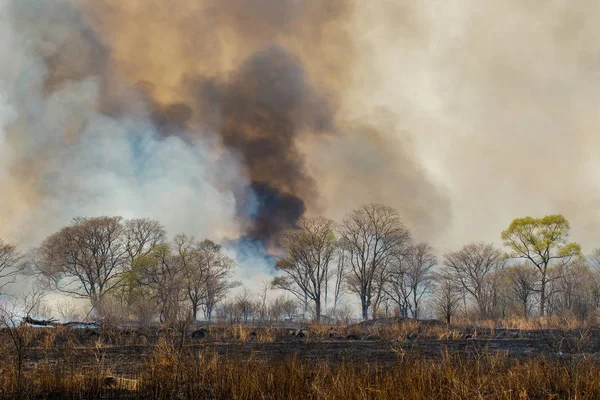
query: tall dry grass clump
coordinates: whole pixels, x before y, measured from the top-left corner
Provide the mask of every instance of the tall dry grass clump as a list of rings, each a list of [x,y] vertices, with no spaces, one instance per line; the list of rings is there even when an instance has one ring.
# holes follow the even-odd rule
[[[470,358],[444,353],[436,360],[424,360],[411,357],[402,358],[392,368],[385,368],[375,363],[345,363],[332,365],[323,362],[309,363],[293,358],[272,362],[221,357],[206,351],[184,357],[178,367],[178,379],[173,379],[174,365],[167,363],[154,364],[140,376],[137,394],[151,398],[272,399],[519,399],[575,398],[588,399],[600,398],[600,363],[587,358],[573,359],[557,359],[543,358],[522,362],[500,354],[493,355],[485,353]]]
[[[443,352],[437,359],[422,359],[409,355],[398,359],[395,365],[386,367],[373,363],[344,363],[308,362],[292,357],[272,362],[250,358],[243,359],[233,356],[219,356],[208,349],[196,351],[189,349],[181,351],[176,344],[162,338],[157,344],[138,376],[127,379],[113,376],[102,365],[92,366],[84,370],[71,367],[65,363],[51,363],[41,362],[29,369],[18,389],[14,374],[4,369],[0,375],[0,398],[70,399],[91,398],[116,399],[120,398],[143,399],[431,399],[595,399],[600,398],[600,363],[588,357],[542,357],[525,361],[519,361],[502,354],[483,353],[468,357]]]

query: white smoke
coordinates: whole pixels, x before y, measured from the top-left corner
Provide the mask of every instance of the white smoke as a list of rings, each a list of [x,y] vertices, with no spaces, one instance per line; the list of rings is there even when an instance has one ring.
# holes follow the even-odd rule
[[[515,217],[562,213],[571,221],[574,239],[582,242],[586,251],[595,246],[600,215],[598,108],[600,101],[600,53],[598,46],[600,3],[587,0],[569,2],[562,0],[485,2],[474,0],[460,0],[452,2],[355,2],[354,20],[347,21],[355,53],[349,54],[346,74],[356,77],[343,91],[336,115],[340,126],[349,126],[350,134],[305,144],[303,148],[325,207],[313,211],[338,220],[361,203],[376,201],[398,208],[419,239],[431,241],[440,253],[474,240],[499,242],[499,234]],[[0,0],[0,198],[0,236],[24,246],[34,245],[76,216],[104,214],[155,218],[165,224],[171,235],[181,231],[203,238],[235,237],[237,229],[232,191],[246,184],[244,168],[209,134],[160,137],[151,123],[142,93],[120,81],[102,52],[110,52],[93,35],[71,0]],[[150,70],[169,68],[169,59],[149,44],[149,56],[123,63],[134,69],[156,56],[161,61]],[[110,94],[124,113],[99,113],[99,102]],[[242,44],[222,53],[223,58],[245,58],[247,49]],[[362,122],[356,130],[348,119],[373,122],[376,134],[363,133]],[[179,73],[156,74],[179,82]],[[177,88],[179,83],[166,82],[162,90]],[[197,46],[212,56],[207,43]],[[167,54],[179,54],[180,49],[166,49]],[[215,63],[235,67],[234,61]],[[203,137],[194,143],[184,137]],[[212,72],[212,62],[201,67]],[[257,274],[248,267],[247,278]],[[250,37],[255,26],[246,27]],[[380,109],[386,110],[383,124]],[[60,84],[47,86],[49,80]]]
[[[153,218],[163,224],[170,236],[182,232],[201,240],[207,238],[218,242],[225,238],[234,238],[240,235],[233,192],[247,187],[246,171],[233,154],[225,150],[210,132],[162,136],[153,125],[142,95],[134,87],[128,87],[107,68],[95,68],[96,75],[88,73],[89,63],[103,61],[102,57],[94,56],[78,65],[64,67],[71,75],[50,88],[47,82],[59,67],[47,64],[70,50],[64,48],[75,43],[84,56],[94,52],[88,48],[99,45],[89,38],[80,43],[75,37],[85,31],[85,26],[66,0],[46,3],[0,0],[0,52],[11,57],[0,58],[0,205],[0,237],[17,244],[22,249],[37,245],[46,237],[69,223],[72,218],[79,216],[119,215],[128,218]],[[271,275],[271,266],[263,260],[262,254],[248,253],[238,259],[241,265],[235,276],[248,287],[256,286]],[[107,85],[121,95],[115,101],[127,111],[115,117],[98,111]],[[8,288],[15,294],[25,293],[32,282],[24,279]],[[49,294],[46,299],[50,305],[63,297]],[[19,19],[26,27],[14,25]]]
[[[82,29],[77,18],[65,18],[60,25],[55,23],[56,16],[44,16],[36,12],[51,9],[28,2],[27,15],[37,20],[25,20],[32,26],[14,27],[15,18],[10,18],[16,3],[4,0],[0,4],[0,49],[4,55],[0,61],[0,181],[3,194],[0,198],[1,220],[0,236],[23,245],[33,245],[77,216],[120,215],[127,217],[151,217],[163,223],[171,234],[182,232],[217,240],[237,232],[233,187],[244,184],[244,175],[234,157],[225,153],[209,134],[192,143],[175,136],[163,138],[156,132],[143,108],[143,103],[132,88],[128,88],[135,112],[128,112],[126,117],[110,117],[98,112],[105,76],[84,76],[64,80],[56,87],[46,87],[49,71],[47,64],[70,38]],[[18,181],[24,174],[33,181]],[[110,76],[112,86],[118,78]],[[28,169],[28,174],[18,173]]]
[[[452,219],[443,233],[433,243],[441,254],[472,241],[491,241],[501,245],[500,232],[507,228],[513,218],[561,213],[572,223],[572,239],[580,242],[587,253],[598,246],[597,232],[600,221],[600,166],[598,129],[600,96],[600,49],[598,45],[600,5],[597,1],[527,1],[513,0],[499,1],[424,1],[366,2],[355,22],[356,35],[362,54],[356,67],[361,78],[346,99],[358,119],[379,108],[390,110],[396,130],[413,139],[415,156],[445,191],[450,201]],[[388,197],[386,203],[393,206],[403,201]],[[352,187],[338,197],[351,197]],[[421,236],[426,240],[433,240],[432,236]]]

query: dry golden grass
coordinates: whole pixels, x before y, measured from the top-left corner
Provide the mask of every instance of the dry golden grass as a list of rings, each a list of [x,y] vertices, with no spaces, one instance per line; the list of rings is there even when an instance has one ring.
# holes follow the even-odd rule
[[[106,351],[124,345],[101,337],[81,344],[71,331],[53,330],[32,332],[36,339],[30,351],[43,352],[34,365],[27,365],[19,381],[15,366],[15,355],[0,336],[0,399],[24,398],[39,399],[123,398],[134,399],[447,399],[600,399],[600,361],[578,348],[571,354],[559,356],[552,352],[523,359],[513,358],[504,353],[488,353],[484,351],[468,354],[454,354],[444,351],[432,358],[422,358],[411,352],[410,341],[423,339],[452,340],[464,338],[464,328],[449,328],[442,324],[424,323],[408,320],[400,320],[387,323],[346,326],[308,325],[306,342],[335,340],[353,335],[366,339],[389,342],[397,360],[392,364],[379,364],[375,358],[360,362],[328,362],[289,357],[266,360],[247,350],[243,354],[217,355],[210,342],[228,341],[240,344],[246,350],[253,348],[244,345],[253,342],[286,344],[281,339],[289,335],[288,329],[278,326],[257,328],[242,324],[211,326],[208,340],[200,346],[180,347],[176,338],[164,334],[153,341],[135,373],[120,377],[105,361]],[[581,330],[581,337],[574,335],[574,340],[584,346],[588,338],[581,325],[568,324],[563,320],[542,319],[536,321],[514,320],[497,323],[479,322],[480,329],[538,329],[558,326]],[[84,364],[76,352],[83,346],[89,351]],[[352,342],[347,341],[348,351],[352,349]]]
[[[600,316],[592,318],[583,321],[574,317],[557,316],[528,318],[516,317],[494,320],[474,320],[467,318],[458,318],[454,321],[453,326],[462,329],[475,326],[493,330],[496,329],[531,330],[572,329],[587,329],[600,326]]]
[[[118,398],[161,399],[187,398],[192,399],[455,399],[600,399],[600,363],[589,358],[563,359],[538,358],[527,361],[518,361],[501,354],[481,354],[469,358],[443,353],[436,360],[424,360],[405,355],[392,367],[385,368],[373,363],[346,363],[333,365],[322,362],[310,363],[291,358],[275,362],[259,361],[252,359],[242,360],[218,356],[208,350],[192,353],[181,353],[166,340],[159,340],[152,355],[137,378],[114,377],[100,365],[84,371],[69,367],[66,363],[51,364],[41,363],[26,373],[19,389],[11,370],[3,370],[0,376],[0,398],[95,398],[114,399]]]
[[[212,325],[207,331],[206,338],[215,341],[238,341],[245,343],[249,341],[253,341],[261,343],[271,343],[280,337],[285,335],[284,333],[285,329],[276,327],[255,327],[254,326],[238,323],[236,324],[228,324]]]

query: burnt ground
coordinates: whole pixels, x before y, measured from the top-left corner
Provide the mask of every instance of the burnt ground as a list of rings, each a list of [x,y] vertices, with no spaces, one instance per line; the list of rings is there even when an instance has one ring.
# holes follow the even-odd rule
[[[243,360],[279,360],[295,357],[300,360],[315,362],[341,363],[345,362],[376,363],[383,365],[393,365],[398,358],[404,356],[432,358],[441,357],[446,353],[457,355],[476,356],[485,353],[502,353],[518,359],[525,359],[538,356],[553,357],[571,357],[585,354],[600,358],[600,330],[572,331],[547,330],[543,331],[507,331],[497,330],[493,332],[464,333],[457,339],[440,339],[416,336],[403,340],[388,340],[378,337],[351,337],[330,338],[310,336],[302,338],[282,336],[263,341],[251,336],[246,342],[236,339],[218,340],[207,337],[200,340],[187,339],[183,352],[194,353],[207,350],[217,354]],[[60,363],[75,368],[102,365],[114,375],[133,377],[142,369],[144,362],[150,358],[156,349],[156,344],[150,339],[148,344],[124,344],[104,342],[99,347],[92,340],[86,343],[60,342],[49,348],[39,346],[31,349],[27,354],[26,365],[33,368],[38,362]]]

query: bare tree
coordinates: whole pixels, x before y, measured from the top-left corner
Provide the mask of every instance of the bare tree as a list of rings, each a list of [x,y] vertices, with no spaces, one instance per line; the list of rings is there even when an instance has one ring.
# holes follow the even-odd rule
[[[24,271],[26,265],[24,261],[24,255],[18,251],[17,247],[5,242],[0,238],[0,295],[2,289],[7,285],[15,282],[16,279],[19,274]]]
[[[583,320],[590,314],[591,310],[595,305],[592,291],[594,282],[594,278],[591,270],[581,259],[576,261],[565,264],[555,268],[552,272],[554,294],[555,296],[554,307],[556,312],[575,316]]]
[[[179,234],[173,239],[172,246],[174,252],[181,269],[182,279],[182,284],[192,307],[192,318],[195,322],[197,315],[197,311],[205,295],[205,291],[207,276],[207,272],[200,253],[196,248],[196,243],[193,237],[190,237],[184,234]],[[179,314],[185,315],[183,312]]]
[[[270,302],[269,312],[272,318],[277,322],[281,320],[284,317],[292,318],[296,312],[297,306],[297,301],[289,298],[285,296],[279,296]]]
[[[101,316],[103,325],[110,327],[117,327],[123,324],[130,316],[130,312],[126,305],[121,302],[119,298],[110,293],[106,293],[95,307],[95,311]]]
[[[432,277],[431,271],[437,261],[432,249],[427,243],[420,243],[415,245],[408,247],[404,254],[391,263],[386,279],[384,289],[387,294],[389,299],[397,305],[402,317],[409,317],[409,313],[416,320],[419,316],[419,308],[421,299],[426,292],[430,289]]]
[[[202,305],[202,306],[206,320],[211,321],[214,307],[225,298],[229,290],[242,285],[240,281],[229,281],[218,277],[218,275],[214,274],[209,277],[206,283],[206,296]]]
[[[398,311],[400,317],[407,318],[411,307],[412,287],[409,283],[408,273],[408,263],[401,258],[396,260],[388,268],[389,272],[385,283],[383,287],[391,301],[396,304]]]
[[[222,297],[223,292],[233,287],[228,281],[235,267],[235,261],[223,253],[221,246],[209,240],[204,240],[195,246],[194,251],[194,257],[189,265],[184,269],[186,278],[188,297],[192,304],[193,316],[195,322],[199,306],[203,306],[205,310],[209,310],[209,317],[215,302],[218,297]]]
[[[463,247],[461,250],[444,255],[444,264],[452,273],[454,278],[471,297],[475,301],[481,317],[488,317],[493,314],[492,305],[487,285],[489,284],[489,274],[503,267],[504,263],[501,252],[491,244],[479,243],[473,243]]]
[[[185,341],[189,328],[193,323],[192,313],[189,308],[185,308],[180,307],[176,311],[174,316],[170,324],[172,328],[176,331],[179,338],[178,342],[178,351],[181,352],[184,347]]]
[[[81,315],[77,312],[77,308],[75,302],[71,299],[64,299],[55,302],[54,306],[54,310],[59,317],[61,321],[65,322],[81,320]]]
[[[271,301],[270,301],[268,306],[269,308],[269,314],[271,317],[275,322],[279,322],[282,318],[284,316],[283,303],[286,299],[284,296],[278,296],[278,297]]]
[[[432,248],[426,243],[419,243],[410,247],[405,258],[407,265],[407,282],[410,288],[412,295],[412,300],[411,309],[413,314],[413,318],[418,319],[419,315],[419,308],[422,296],[430,289],[430,285],[432,278],[431,270],[435,266],[437,261]]]
[[[156,245],[167,242],[165,229],[159,222],[151,219],[142,218],[140,219],[125,220],[124,224],[126,240],[126,246],[129,259],[129,264],[131,265],[136,257],[143,255],[147,255]]]
[[[286,317],[290,319],[293,319],[296,314],[298,310],[298,303],[292,299],[286,299],[282,304],[282,308]]]
[[[373,288],[372,294],[371,309],[371,316],[375,319],[383,316],[385,314],[380,312],[381,306],[388,302],[390,298],[389,294],[385,291],[386,284],[389,280],[390,274],[390,268],[389,266],[386,268],[380,268],[375,275],[372,286]]]
[[[348,304],[343,303],[338,305],[338,307],[337,311],[335,315],[336,320],[344,324],[348,325],[352,323],[353,317],[355,314],[355,312],[352,307]]]
[[[346,253],[349,268],[347,284],[349,289],[358,295],[361,303],[362,315],[364,319],[368,318],[368,311],[374,296],[380,293],[380,278],[393,260],[404,250],[410,240],[410,234],[401,221],[396,211],[392,208],[376,204],[367,204],[352,212],[345,218],[340,230],[340,235],[345,244],[344,249]]]
[[[347,252],[343,249],[346,245],[343,240],[339,240],[337,245],[336,254],[336,267],[334,271],[332,271],[332,275],[335,279],[334,284],[334,293],[333,291],[334,299],[333,314],[335,315],[337,308],[344,290],[345,278],[344,280],[345,275],[346,257]]]
[[[588,259],[588,264],[590,268],[590,277],[588,282],[592,305],[593,303],[594,308],[600,308],[600,249],[596,249],[592,255]]]
[[[452,318],[456,313],[460,306],[460,302],[462,297],[460,288],[456,283],[454,278],[451,272],[446,270],[434,275],[434,279],[436,287],[434,294],[434,303],[437,314],[443,318],[447,325],[451,325]]]
[[[488,317],[495,319],[498,318],[505,318],[507,314],[510,303],[509,299],[510,293],[506,271],[503,269],[497,269],[488,274],[485,279],[484,292],[484,297],[488,305]]]
[[[314,303],[316,322],[320,320],[322,308],[323,293],[329,274],[330,264],[334,256],[336,247],[336,240],[334,232],[334,222],[318,216],[317,218],[303,218],[298,222],[299,228],[285,232],[281,241],[287,256],[276,263],[276,270],[282,272],[284,276],[276,277],[272,283],[273,287],[288,291],[300,299],[308,298]]]
[[[39,307],[43,298],[43,292],[37,288],[29,294],[28,294],[18,301],[16,306],[8,307],[5,305],[0,304],[0,328],[7,333],[13,348],[15,356],[15,367],[16,374],[17,390],[21,388],[22,381],[23,365],[28,353],[32,348],[36,334],[36,330],[26,324],[25,321],[30,319]]]
[[[250,318],[254,315],[255,309],[255,304],[250,293],[246,289],[242,289],[244,290],[235,297],[235,307],[237,311],[243,320],[244,323],[247,323]]]
[[[44,240],[39,248],[34,251],[34,265],[41,275],[54,289],[77,298],[88,298],[95,307],[106,293],[116,288],[122,281],[123,274],[128,270],[133,259],[139,255],[148,253],[152,247],[164,237],[164,230],[157,222],[149,220],[137,220],[125,221],[120,217],[98,217],[94,218],[75,218],[72,223]]]
[[[588,260],[590,267],[598,271],[600,271],[600,248],[598,248],[593,250],[592,254],[588,257]]]
[[[216,309],[217,320],[224,321],[230,320],[228,321],[234,323],[238,318],[237,313],[237,309],[235,305],[235,301],[229,301],[224,299]]]
[[[264,322],[269,318],[269,314],[270,308],[267,302],[267,297],[268,293],[271,288],[271,282],[267,280],[268,281],[263,281],[258,294],[259,296],[259,301],[257,305],[257,312],[259,320]]]
[[[97,218],[75,218],[71,225],[66,227],[44,240],[41,246],[35,254],[35,265],[39,272],[59,291],[78,298],[89,298],[93,306],[97,305],[105,293],[119,284],[128,259],[128,251],[125,231],[121,217],[101,217]]]
[[[509,291],[519,304],[520,312],[523,317],[528,318],[531,305],[531,299],[536,292],[537,270],[531,266],[523,264],[519,264],[510,267],[507,271],[507,275],[509,283]]]

